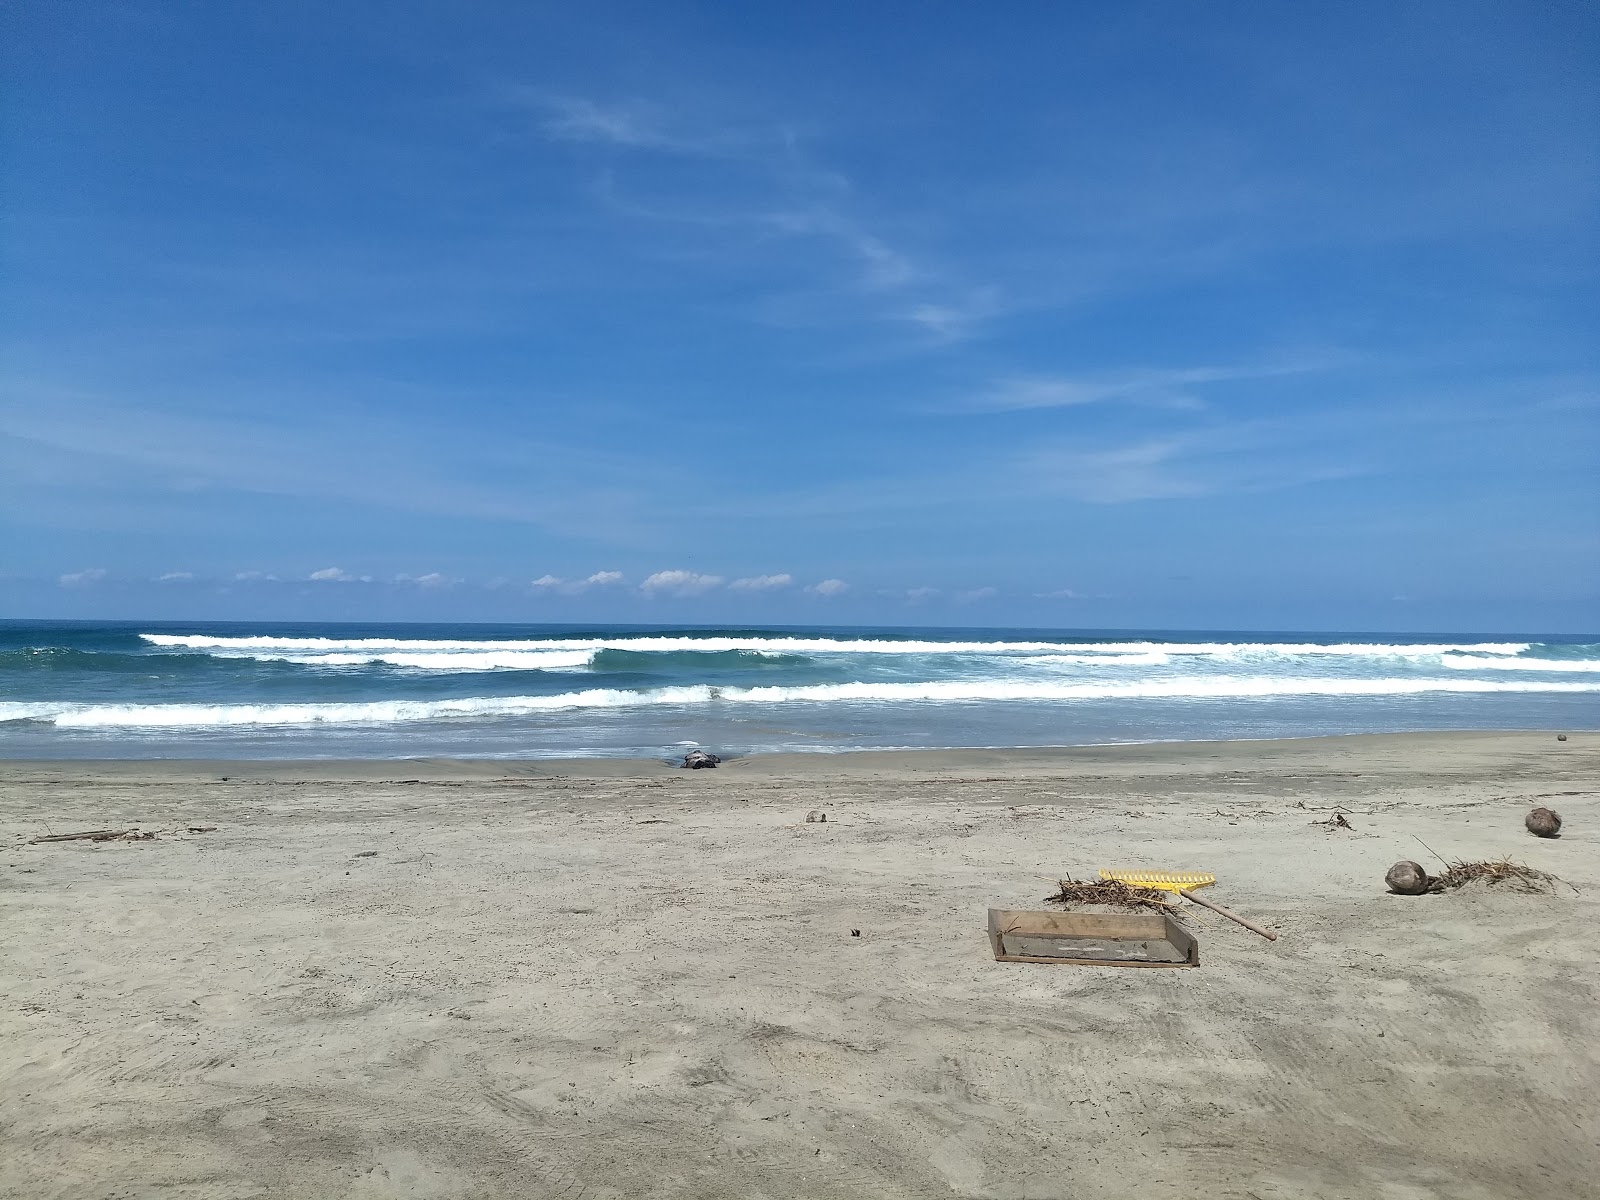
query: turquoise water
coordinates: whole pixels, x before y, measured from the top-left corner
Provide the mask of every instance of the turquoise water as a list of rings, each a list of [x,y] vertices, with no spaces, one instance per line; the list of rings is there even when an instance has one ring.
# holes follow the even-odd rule
[[[1471,728],[1600,728],[1600,637],[1114,632],[1019,629],[707,629],[573,626],[71,623],[0,621],[0,758],[583,756],[668,757],[696,744],[727,754],[907,747],[1028,746]]]

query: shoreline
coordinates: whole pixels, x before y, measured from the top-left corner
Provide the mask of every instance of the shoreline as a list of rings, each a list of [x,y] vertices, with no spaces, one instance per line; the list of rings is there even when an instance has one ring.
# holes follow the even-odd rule
[[[1441,749],[1449,745],[1508,748],[1567,735],[1569,739],[1600,737],[1600,730],[1558,729],[1441,730],[1202,740],[1160,740],[1059,746],[902,748],[764,753],[725,758],[715,771],[774,776],[800,776],[943,770],[982,765],[1045,771],[1090,762],[1131,766],[1223,752],[1264,756],[1341,750],[1351,752],[1389,748]],[[603,778],[638,778],[683,769],[671,759],[644,757],[493,758],[489,757],[423,756],[372,758],[0,758],[0,783],[20,774],[74,774],[88,777],[157,776],[175,779],[249,778],[272,779],[303,778],[309,771],[330,778],[383,782],[396,774],[441,780],[479,780],[499,777],[569,776]]]
[[[638,760],[0,763],[0,1122],[8,1131],[0,1195],[86,1200],[106,1194],[460,1200],[563,1194],[681,1200],[1120,1196],[1258,1196],[1265,1200],[1363,1200],[1380,1195],[1571,1197],[1591,1187],[1600,1140],[1600,965],[1582,931],[1600,919],[1600,733],[1369,734],[1260,742],[1164,743],[1035,751],[928,751],[772,756],[694,772]],[[1038,909],[1057,880],[1115,866],[1214,872],[1207,896],[1280,933],[1272,943],[1197,907],[1181,911],[1201,944],[1199,969],[1167,971],[995,963],[985,927],[988,907]],[[1479,885],[1421,898],[1387,894],[1383,873],[1398,858],[1430,860],[1419,841],[1454,859],[1517,858],[1573,885],[1530,895]],[[1521,825],[1532,804],[1555,805],[1567,821],[1559,840],[1535,840]],[[30,843],[37,835],[133,827],[151,839]]]

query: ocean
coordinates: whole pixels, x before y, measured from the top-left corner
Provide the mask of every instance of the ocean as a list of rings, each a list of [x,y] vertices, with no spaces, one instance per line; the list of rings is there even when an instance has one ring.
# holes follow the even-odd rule
[[[773,752],[950,747],[1009,747],[1285,737],[1384,731],[1600,728],[1600,636],[1377,636],[1348,634],[1093,632],[1028,629],[582,627],[542,625],[136,623],[0,621],[0,758],[135,758],[672,757],[700,745],[727,757]]]

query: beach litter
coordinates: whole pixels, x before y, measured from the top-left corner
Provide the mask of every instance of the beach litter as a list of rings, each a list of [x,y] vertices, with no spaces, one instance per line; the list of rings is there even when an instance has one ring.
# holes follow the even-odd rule
[[[1410,860],[1403,860],[1394,864],[1386,873],[1385,881],[1392,892],[1405,895],[1420,895],[1429,890],[1430,880],[1425,869],[1419,864]]]
[[[827,814],[820,810],[811,810],[807,814],[805,819],[806,823],[827,823]]]
[[[1553,810],[1547,807],[1540,806],[1531,810],[1525,819],[1525,826],[1530,833],[1542,838],[1553,838],[1559,836],[1563,824],[1561,816]]]
[[[1198,940],[1163,907],[1158,911],[1113,914],[989,909],[988,930],[995,961],[1094,966],[1152,967],[1193,967],[1199,965]]]
[[[1198,896],[1192,889],[1213,885],[1217,877],[1208,873],[1151,871],[1108,870],[1102,869],[1099,873],[1102,880],[1116,880],[1136,886],[1152,888],[1175,893],[1230,920],[1271,941],[1277,940],[1277,933],[1259,925],[1223,906]]]
[[[94,830],[55,835],[43,835],[30,839],[29,844],[51,843],[84,840],[95,842],[155,840],[158,835],[155,831],[141,832],[137,827],[120,830]]]
[[[1496,860],[1470,861],[1458,860],[1449,864],[1444,872],[1430,881],[1430,890],[1437,892],[1458,889],[1470,883],[1481,882],[1491,886],[1506,884],[1508,890],[1526,893],[1555,892],[1555,883],[1562,882],[1556,875],[1513,861],[1509,857]]]
[[[1446,869],[1438,876],[1428,876],[1420,864],[1410,861],[1401,861],[1392,866],[1386,876],[1386,882],[1393,892],[1408,895],[1436,894],[1459,889],[1469,884],[1481,882],[1487,886],[1505,885],[1504,890],[1533,894],[1553,894],[1557,883],[1565,882],[1555,875],[1506,858],[1501,859],[1445,862]]]
[[[1353,831],[1355,827],[1348,821],[1342,812],[1336,812],[1325,820],[1311,822],[1312,825],[1321,827],[1331,832],[1340,829]]]
[[[1069,876],[1058,883],[1058,891],[1043,898],[1047,903],[1068,904],[1099,904],[1125,910],[1153,909],[1163,910],[1173,907],[1174,902],[1160,889],[1130,885],[1119,880],[1104,880],[1093,882],[1072,880]]]

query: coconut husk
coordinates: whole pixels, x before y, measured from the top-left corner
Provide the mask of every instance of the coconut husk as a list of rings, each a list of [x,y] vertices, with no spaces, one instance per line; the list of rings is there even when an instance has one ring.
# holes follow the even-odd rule
[[[1430,879],[1429,891],[1438,892],[1456,889],[1479,880],[1489,886],[1506,885],[1509,890],[1528,893],[1555,892],[1555,884],[1562,881],[1552,874],[1515,862],[1508,857],[1500,860],[1468,861],[1458,860],[1449,864],[1443,873]]]
[[[1117,880],[1073,881],[1070,876],[1058,882],[1058,891],[1044,898],[1045,902],[1065,905],[1098,904],[1129,910],[1146,909],[1168,910],[1173,906],[1166,893],[1159,889],[1133,886]]]

